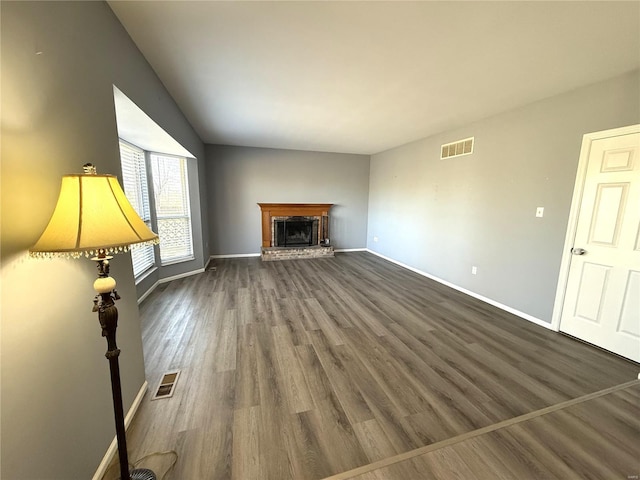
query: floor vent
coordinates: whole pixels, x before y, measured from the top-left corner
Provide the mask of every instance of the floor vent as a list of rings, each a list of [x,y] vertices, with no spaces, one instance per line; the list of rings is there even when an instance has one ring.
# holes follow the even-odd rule
[[[180,374],[180,370],[175,370],[177,371],[168,372],[164,374],[159,384],[153,399],[168,398],[172,396],[174,392],[174,388]]]
[[[441,159],[456,157],[465,155],[469,155],[473,153],[474,137],[472,137],[465,139],[461,140],[447,144],[441,145]]]

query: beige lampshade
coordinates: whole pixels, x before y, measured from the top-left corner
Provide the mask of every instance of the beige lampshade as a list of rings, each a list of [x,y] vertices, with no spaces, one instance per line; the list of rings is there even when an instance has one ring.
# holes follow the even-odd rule
[[[63,176],[58,201],[48,225],[38,241],[30,251],[33,256],[64,256],[97,255],[100,250],[106,253],[115,253],[128,250],[129,245],[141,243],[158,244],[158,236],[150,230],[128,201],[116,177],[111,175],[77,174]]]

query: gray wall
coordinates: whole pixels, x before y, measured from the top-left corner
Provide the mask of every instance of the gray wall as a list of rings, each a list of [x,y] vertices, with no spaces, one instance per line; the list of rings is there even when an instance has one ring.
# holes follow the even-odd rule
[[[640,122],[640,79],[637,71],[614,79],[570,92],[451,131],[418,141],[372,156],[371,162],[368,237],[367,245],[371,250],[544,321],[550,322],[581,143],[583,134]],[[475,154],[440,161],[440,145],[475,135]],[[544,218],[535,218],[537,206],[545,207]],[[478,266],[477,276],[470,273],[472,265]]]
[[[212,255],[246,254],[259,253],[261,246],[261,217],[258,203],[335,203],[330,212],[330,238],[337,249],[365,248],[366,242],[369,164],[369,156],[359,155],[212,145],[207,145],[206,152],[207,163],[210,251]]]
[[[1,7],[2,128],[1,203],[2,259],[1,344],[1,478],[6,479],[90,479],[113,438],[114,430],[106,348],[95,313],[91,313],[95,267],[90,260],[31,260],[26,254],[46,225],[55,204],[62,174],[80,172],[81,165],[91,160],[104,173],[119,173],[120,166],[112,84],[116,85],[179,142],[200,159],[199,166],[204,170],[204,146],[105,2],[2,2]],[[129,255],[118,255],[112,262],[112,274],[118,281],[120,321],[118,334],[125,405],[127,411],[145,379],[136,293]]]

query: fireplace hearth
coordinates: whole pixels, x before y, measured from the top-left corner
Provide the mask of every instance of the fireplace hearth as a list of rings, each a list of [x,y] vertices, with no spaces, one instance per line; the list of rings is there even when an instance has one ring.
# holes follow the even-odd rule
[[[262,218],[262,260],[279,260],[299,258],[314,258],[334,255],[333,247],[329,244],[329,210],[333,204],[290,204],[260,203]]]

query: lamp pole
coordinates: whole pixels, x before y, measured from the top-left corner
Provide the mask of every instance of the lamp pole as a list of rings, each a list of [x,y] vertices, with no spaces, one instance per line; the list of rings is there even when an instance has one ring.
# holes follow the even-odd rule
[[[107,256],[101,251],[98,256],[91,259],[97,262],[98,277],[94,283],[94,289],[98,292],[94,300],[93,312],[98,312],[99,323],[102,329],[102,335],[107,341],[107,351],[105,355],[109,362],[115,422],[121,480],[156,480],[156,475],[149,469],[135,469],[130,472],[129,467],[123,404],[119,365],[120,350],[116,343],[116,336],[118,313],[115,303],[120,297],[115,289],[116,284],[115,279],[109,276],[109,260],[113,257]]]

